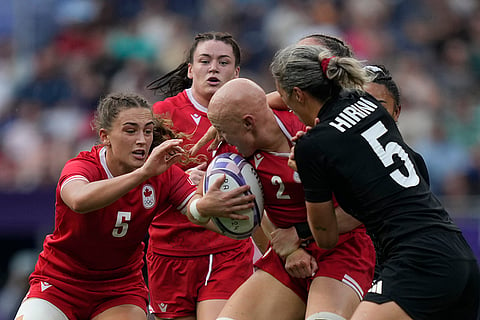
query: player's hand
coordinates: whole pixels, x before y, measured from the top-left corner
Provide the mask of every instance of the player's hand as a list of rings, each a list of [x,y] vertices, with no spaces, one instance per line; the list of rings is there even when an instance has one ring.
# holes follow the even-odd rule
[[[295,147],[293,146],[290,151],[289,158],[287,164],[292,170],[297,171],[297,167],[294,154],[294,149]]]
[[[302,137],[309,131],[313,128],[310,126],[306,126],[306,130],[304,131],[299,131],[294,135],[296,136],[292,137],[292,142],[296,142]],[[316,125],[320,122],[319,119],[320,118],[315,118],[315,125]]]
[[[299,248],[287,256],[285,263],[285,268],[288,274],[293,277],[298,278],[305,278],[312,277],[318,269],[318,265],[315,259],[308,253],[302,248]]]
[[[159,145],[154,148],[144,164],[141,169],[147,177],[151,177],[160,174],[164,172],[172,165],[180,160],[182,155],[185,153],[184,149],[180,146],[183,141],[182,139],[171,139],[163,142]]]
[[[240,214],[235,212],[249,209],[254,207],[253,201],[256,197],[252,194],[248,195],[243,194],[250,189],[250,186],[244,185],[229,191],[223,191],[220,189],[225,179],[225,175],[222,175],[209,187],[207,192],[203,196],[197,203],[197,208],[200,214],[205,217],[209,216],[212,217],[223,217],[240,220],[249,220],[248,216]]]
[[[294,155],[294,145],[291,149],[289,156],[288,162],[287,163],[290,168],[295,171],[298,171]],[[306,130],[304,131],[298,131],[294,137],[292,138],[292,142],[296,142],[302,137],[310,130],[313,128],[310,126],[306,126]],[[316,125],[320,122],[319,119],[320,118],[315,118],[315,125]]]
[[[295,227],[291,226],[293,227],[287,228],[278,228],[270,233],[271,237],[271,241],[272,248],[284,261],[287,256],[299,248],[301,241],[297,234]]]
[[[210,145],[208,146],[207,151],[212,151],[216,149],[223,140],[219,134],[215,127],[211,126],[204,135],[189,151],[192,156],[196,155],[200,149],[204,146],[209,142],[212,141]]]
[[[198,185],[202,180],[205,174],[205,169],[207,168],[207,164],[208,163],[204,162],[195,167],[186,170],[186,173],[189,174],[189,177],[192,182],[196,185]]]

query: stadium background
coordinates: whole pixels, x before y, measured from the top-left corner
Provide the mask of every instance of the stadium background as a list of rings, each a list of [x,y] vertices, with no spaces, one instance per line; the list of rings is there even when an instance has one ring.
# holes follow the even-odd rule
[[[52,231],[54,220],[54,188],[64,162],[95,143],[95,136],[90,128],[90,120],[99,97],[110,91],[134,91],[146,96],[151,102],[160,99],[145,89],[146,84],[179,64],[196,33],[208,31],[228,31],[239,41],[243,54],[241,76],[256,80],[267,92],[274,89],[268,67],[274,51],[310,33],[324,33],[341,37],[351,45],[357,57],[367,62],[385,64],[391,71],[400,88],[403,102],[399,125],[406,140],[425,158],[431,177],[432,189],[442,200],[464,232],[480,258],[480,5],[477,0],[192,0],[1,0],[0,5],[0,244],[2,251],[0,261],[0,320],[11,318],[26,290],[26,280],[34,264],[45,234]]]

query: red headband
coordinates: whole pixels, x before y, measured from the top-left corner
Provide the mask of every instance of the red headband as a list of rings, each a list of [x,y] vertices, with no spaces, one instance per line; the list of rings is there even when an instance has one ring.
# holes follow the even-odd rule
[[[330,58],[326,58],[322,59],[321,63],[321,67],[324,74],[326,75],[328,67],[328,65],[331,59],[335,57],[336,56],[331,56]]]

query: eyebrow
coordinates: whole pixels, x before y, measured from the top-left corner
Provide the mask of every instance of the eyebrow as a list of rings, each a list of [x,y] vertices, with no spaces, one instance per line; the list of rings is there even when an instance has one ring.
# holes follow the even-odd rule
[[[212,56],[212,55],[204,53],[199,54],[200,57],[207,57],[211,58]],[[233,58],[229,55],[225,54],[226,55],[221,55],[217,58],[228,58],[232,59]]]
[[[138,123],[132,122],[126,122],[122,124],[123,126],[130,125],[135,126],[139,126]],[[147,122],[145,125],[145,126],[150,125],[155,125],[154,121],[149,121],[151,122]]]

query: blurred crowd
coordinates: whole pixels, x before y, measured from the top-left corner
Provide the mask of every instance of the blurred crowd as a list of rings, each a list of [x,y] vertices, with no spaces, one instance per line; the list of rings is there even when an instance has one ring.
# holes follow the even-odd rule
[[[401,89],[402,109],[399,126],[407,141],[424,156],[431,175],[432,188],[438,195],[479,195],[480,190],[480,4],[475,0],[248,0],[108,0],[2,0],[0,4],[0,168],[0,192],[25,192],[55,186],[61,169],[65,161],[93,144],[96,138],[90,126],[93,111],[100,96],[112,91],[135,91],[145,96],[152,102],[161,99],[146,89],[146,84],[175,67],[182,61],[195,33],[214,30],[230,32],[240,43],[243,55],[241,75],[258,81],[268,92],[274,88],[269,71],[269,63],[275,51],[310,33],[324,33],[340,37],[349,43],[359,58],[367,62],[386,64]]]

